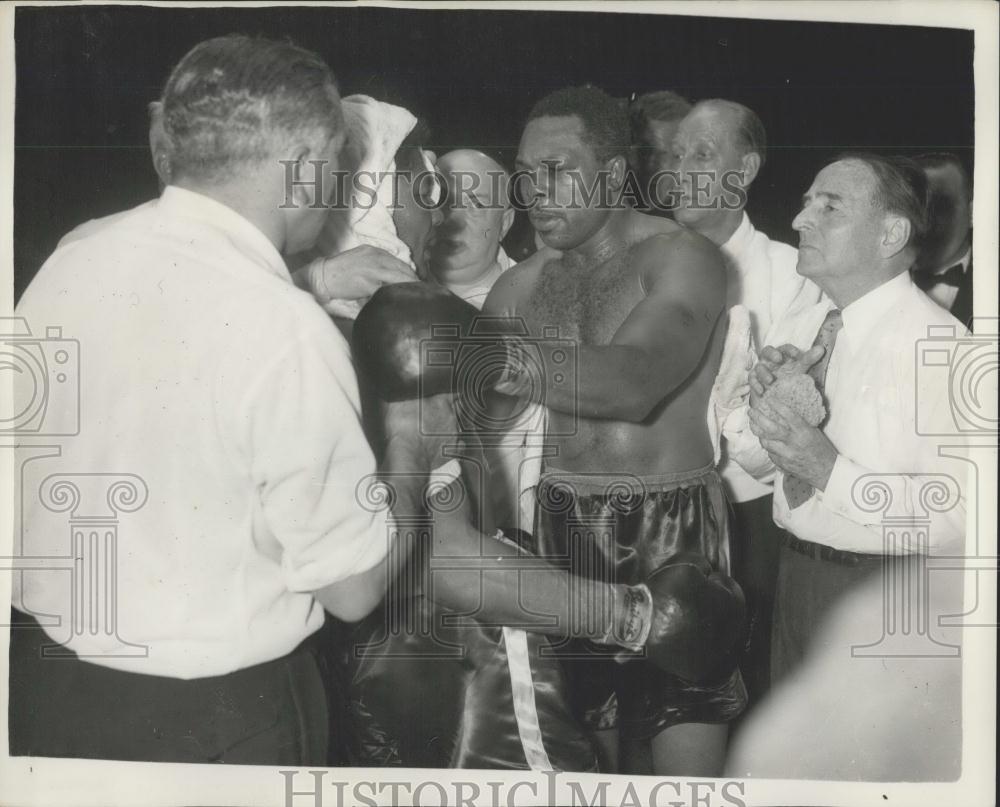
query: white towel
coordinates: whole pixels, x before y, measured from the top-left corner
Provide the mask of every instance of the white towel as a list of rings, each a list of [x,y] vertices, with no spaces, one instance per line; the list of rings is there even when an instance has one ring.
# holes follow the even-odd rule
[[[348,141],[358,157],[355,169],[359,174],[363,189],[352,193],[346,210],[332,210],[316,244],[324,256],[330,257],[365,244],[382,249],[414,268],[409,248],[397,235],[391,209],[395,184],[392,175],[396,171],[395,154],[418,120],[407,110],[363,95],[354,95],[342,99]],[[367,300],[331,300],[323,306],[328,312],[339,317],[354,319]],[[374,197],[370,194],[377,181]],[[418,280],[415,270],[413,280]]]
[[[730,414],[741,406],[748,394],[749,373],[756,360],[749,309],[742,305],[735,305],[728,311],[728,325],[719,370],[709,399],[708,422],[710,437],[713,444],[715,465],[721,460],[721,440],[724,423]],[[735,400],[731,395],[735,390],[738,396]]]

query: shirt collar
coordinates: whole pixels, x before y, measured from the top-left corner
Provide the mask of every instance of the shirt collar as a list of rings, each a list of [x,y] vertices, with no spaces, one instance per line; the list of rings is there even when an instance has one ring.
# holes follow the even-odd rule
[[[170,215],[193,219],[219,230],[240,252],[272,273],[289,282],[291,278],[284,260],[274,245],[257,226],[228,206],[202,194],[170,184],[163,192],[159,201],[160,209]]]
[[[843,329],[851,348],[852,352],[856,352],[866,344],[869,335],[884,319],[885,314],[892,308],[896,306],[903,295],[914,288],[909,271],[904,271],[869,292],[843,309]]]
[[[719,249],[738,267],[744,263],[738,259],[748,249],[756,232],[747,214],[743,211],[739,225],[730,237]]]

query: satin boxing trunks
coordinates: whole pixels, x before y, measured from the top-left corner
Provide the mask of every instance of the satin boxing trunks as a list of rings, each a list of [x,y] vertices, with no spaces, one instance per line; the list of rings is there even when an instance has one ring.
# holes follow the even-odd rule
[[[534,538],[538,553],[557,565],[583,577],[636,585],[680,551],[702,554],[714,569],[729,574],[727,505],[720,478],[712,466],[690,472],[641,477],[627,474],[603,475],[560,471],[549,467],[542,475],[537,489]],[[567,673],[572,708],[579,719],[592,730],[618,729],[623,735],[639,739],[651,738],[670,726],[683,723],[719,723],[731,721],[746,708],[747,693],[738,668],[718,682],[696,685],[669,674],[640,658],[621,662],[612,658],[615,650],[582,640],[552,641]]]
[[[436,605],[423,595],[420,582],[409,586],[411,595],[391,591],[380,607],[354,628],[344,658],[349,728],[349,758],[353,766],[368,767],[382,766],[582,771],[597,772],[597,760],[593,743],[570,709],[563,670],[544,636],[514,629],[482,625]],[[415,566],[425,562],[416,551],[398,579],[414,581]]]

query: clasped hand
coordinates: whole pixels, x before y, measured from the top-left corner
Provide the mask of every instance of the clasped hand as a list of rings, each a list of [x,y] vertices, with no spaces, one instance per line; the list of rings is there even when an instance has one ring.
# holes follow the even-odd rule
[[[812,426],[790,407],[778,400],[770,399],[762,406],[761,401],[766,390],[780,375],[805,372],[823,357],[823,347],[814,347],[804,352],[787,343],[779,348],[768,346],[763,349],[750,377],[750,427],[774,464],[784,472],[805,480],[819,490],[825,490],[838,455],[836,448],[820,428]]]

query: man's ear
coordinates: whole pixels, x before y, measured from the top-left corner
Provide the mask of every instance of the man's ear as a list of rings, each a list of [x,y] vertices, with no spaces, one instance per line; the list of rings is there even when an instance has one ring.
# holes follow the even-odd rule
[[[315,163],[319,158],[307,143],[296,143],[287,154],[286,161],[291,163],[291,181],[290,195],[295,207],[302,208],[323,206],[324,200],[320,191],[327,180],[332,182],[333,178],[328,176],[329,166]]]
[[[761,163],[760,155],[755,152],[750,152],[742,156],[743,186],[745,188],[749,187],[756,177],[759,171]]]
[[[891,258],[903,250],[909,243],[912,227],[910,222],[906,217],[892,215],[885,218],[885,225],[880,245],[881,252],[886,259]]]
[[[149,136],[149,144],[154,168],[163,186],[169,185],[172,178],[172,167],[170,159],[170,143],[164,126],[162,101],[154,101],[149,104],[150,123]]]
[[[515,216],[515,212],[513,208],[507,208],[504,212],[502,217],[499,241],[503,240],[509,231],[513,224]]]

